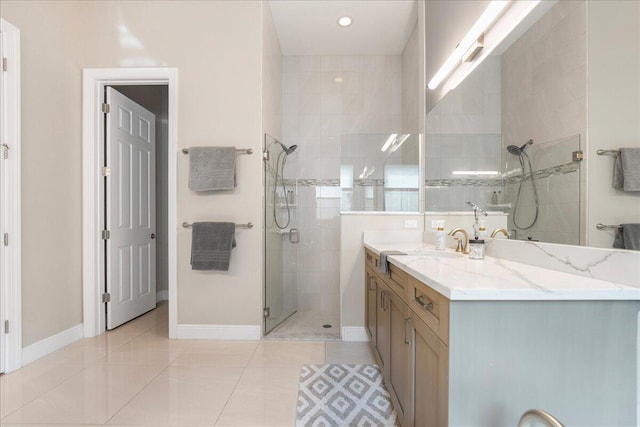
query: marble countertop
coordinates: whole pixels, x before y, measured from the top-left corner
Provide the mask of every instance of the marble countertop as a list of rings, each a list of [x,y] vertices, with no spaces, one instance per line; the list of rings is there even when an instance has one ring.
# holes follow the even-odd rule
[[[381,243],[371,242],[364,246],[378,254],[383,251],[402,251],[408,255],[388,256],[388,261],[431,287],[450,300],[640,300],[640,288],[604,280],[597,279],[488,256],[481,260],[469,259],[467,255],[456,254],[452,249],[447,249],[443,255],[434,250],[434,246],[418,242],[410,243]]]

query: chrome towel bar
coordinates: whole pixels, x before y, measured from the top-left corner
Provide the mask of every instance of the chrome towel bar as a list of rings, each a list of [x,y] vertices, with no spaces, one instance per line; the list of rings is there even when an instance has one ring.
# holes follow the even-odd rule
[[[253,153],[253,149],[249,149],[236,149],[236,154],[247,154],[249,155]],[[186,148],[181,150],[183,154],[187,154],[189,153],[189,149]]]
[[[621,225],[607,225],[599,223],[595,226],[598,230],[611,229],[617,229],[621,228]]]
[[[618,150],[606,150],[600,149],[595,152],[599,155],[617,155],[621,152]]]
[[[253,228],[254,225],[250,222],[249,223],[243,224],[235,224],[235,227],[238,228],[249,229]],[[185,228],[191,228],[193,224],[192,223],[184,222],[183,221],[182,226]]]

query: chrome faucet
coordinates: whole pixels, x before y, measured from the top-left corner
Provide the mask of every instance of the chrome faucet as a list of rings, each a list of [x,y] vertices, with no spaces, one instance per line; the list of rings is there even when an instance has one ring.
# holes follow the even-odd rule
[[[456,249],[456,253],[457,252],[465,254],[469,254],[468,246],[469,238],[467,233],[464,229],[460,228],[455,228],[448,233],[448,235],[453,236],[458,233],[462,233],[464,237],[464,244],[462,244],[461,240],[458,238],[455,239],[458,240],[458,244]]]
[[[510,234],[509,233],[506,229],[502,228],[497,228],[499,229],[495,229],[491,234],[491,238],[494,238],[498,235],[496,234],[502,233],[505,237],[510,238]]]
[[[484,216],[488,216],[488,213],[484,210],[475,204],[468,200],[467,204],[471,206],[473,208],[474,216],[474,223],[473,227],[474,235],[477,237],[479,234],[479,214],[483,214]]]

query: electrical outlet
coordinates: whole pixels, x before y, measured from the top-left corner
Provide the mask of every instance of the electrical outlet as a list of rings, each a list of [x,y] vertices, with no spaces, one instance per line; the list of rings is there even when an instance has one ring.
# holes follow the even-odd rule
[[[418,226],[418,221],[416,220],[405,220],[405,228],[408,229],[416,229]]]

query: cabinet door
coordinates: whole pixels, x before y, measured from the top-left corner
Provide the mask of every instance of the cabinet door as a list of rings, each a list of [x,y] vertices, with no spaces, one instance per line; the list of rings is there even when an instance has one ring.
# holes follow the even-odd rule
[[[448,423],[448,348],[429,327],[413,313],[411,319],[414,353],[413,376],[414,385],[413,396],[413,425],[417,427],[446,427]]]
[[[412,352],[410,336],[413,334],[410,328],[410,320],[408,306],[397,294],[391,292],[388,298],[387,307],[389,315],[389,332],[390,350],[388,364],[388,378],[387,385],[393,400],[396,412],[403,427],[408,427],[412,425],[411,420],[411,358]]]
[[[375,349],[376,337],[376,311],[378,306],[377,303],[377,294],[375,278],[375,274],[368,266],[365,270],[365,327],[370,340],[371,344]]]
[[[376,344],[375,346],[377,358],[384,378],[388,378],[388,370],[389,350],[390,346],[389,313],[387,306],[389,297],[391,292],[382,282],[376,278],[375,280],[377,292],[376,325]]]

